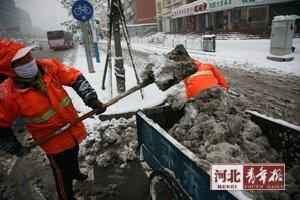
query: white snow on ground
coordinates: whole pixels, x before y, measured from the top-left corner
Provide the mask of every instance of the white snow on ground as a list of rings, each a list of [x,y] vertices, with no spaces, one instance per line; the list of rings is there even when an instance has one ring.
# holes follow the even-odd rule
[[[142,99],[139,91],[126,97],[110,107],[107,110],[104,114],[109,114],[122,113],[132,111],[136,111],[143,108],[147,108],[152,107],[159,104],[163,102],[166,96],[164,93],[159,90],[155,84],[152,84],[143,89],[144,95],[144,99]],[[85,55],[85,51],[83,47],[79,46],[77,50],[76,56],[76,60],[73,66],[78,69],[81,70],[83,74],[92,86],[96,91],[100,100],[104,103],[110,99],[110,94],[109,90],[102,90],[102,81],[106,55],[102,52],[100,52],[101,56],[101,63],[96,63],[94,58],[94,68],[97,73],[89,73],[88,70],[87,63]],[[69,94],[72,99],[73,103],[78,111],[85,113],[91,110],[89,107],[85,106],[82,100],[72,88],[66,87]],[[126,80],[126,88],[127,90],[137,84],[134,74],[133,68],[125,65]],[[114,73],[113,75],[113,96],[118,95],[116,88],[116,81]],[[106,79],[108,81],[108,74]],[[108,82],[106,86],[108,89]],[[68,62],[65,63],[68,64]]]
[[[242,68],[248,70],[254,70],[252,69],[260,70],[264,72],[272,72],[288,74],[292,74],[300,77],[300,38],[295,38],[293,41],[293,46],[296,48],[294,54],[294,60],[290,62],[279,62],[268,60],[267,57],[269,55],[270,47],[270,39],[263,39],[241,40],[237,39],[233,40],[220,40],[216,39],[216,52],[205,52],[200,50],[198,51],[194,49],[188,49],[189,54],[193,57],[215,64],[219,66],[233,67],[237,67]],[[138,51],[142,51],[146,53],[157,53],[164,54],[168,52],[173,49],[171,46],[166,47],[167,45],[163,46],[162,44],[147,44],[145,40],[136,40],[132,39],[132,48]],[[177,40],[179,36],[176,36],[176,40]],[[125,42],[123,45],[125,46]]]

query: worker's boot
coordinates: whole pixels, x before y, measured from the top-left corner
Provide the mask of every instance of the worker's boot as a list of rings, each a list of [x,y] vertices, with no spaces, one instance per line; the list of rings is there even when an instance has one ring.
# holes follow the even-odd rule
[[[76,178],[75,178],[78,182],[83,183],[88,177],[88,175],[80,172]]]

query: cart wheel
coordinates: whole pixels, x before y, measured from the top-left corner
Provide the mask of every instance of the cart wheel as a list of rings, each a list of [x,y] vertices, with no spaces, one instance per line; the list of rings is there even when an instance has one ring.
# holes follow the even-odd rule
[[[150,195],[152,199],[153,200],[167,200],[171,199],[182,200],[186,200],[190,199],[189,197],[180,184],[175,180],[173,176],[168,173],[167,171],[158,170],[153,172],[152,172],[149,179],[150,185]]]

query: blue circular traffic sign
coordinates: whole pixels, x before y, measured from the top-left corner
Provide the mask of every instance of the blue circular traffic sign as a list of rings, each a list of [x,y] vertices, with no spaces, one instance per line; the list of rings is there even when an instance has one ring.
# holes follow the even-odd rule
[[[84,0],[79,0],[75,2],[72,7],[72,14],[76,20],[81,21],[86,21],[90,20],[93,15],[93,7],[88,1]]]

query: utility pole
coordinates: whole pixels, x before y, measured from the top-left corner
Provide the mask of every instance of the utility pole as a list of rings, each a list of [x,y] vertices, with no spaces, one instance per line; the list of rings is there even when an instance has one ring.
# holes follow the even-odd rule
[[[112,0],[111,6],[112,12],[112,23],[114,39],[115,49],[115,72],[117,83],[117,89],[118,93],[122,93],[125,92],[126,88],[125,81],[125,72],[123,60],[121,43],[120,26],[120,8],[117,7],[120,6],[116,0]]]
[[[95,72],[93,64],[91,48],[90,41],[90,36],[89,25],[88,23],[90,22],[83,22],[79,23],[81,24],[81,29],[83,33],[85,49],[87,61],[88,67],[88,69],[90,73],[94,73]]]

